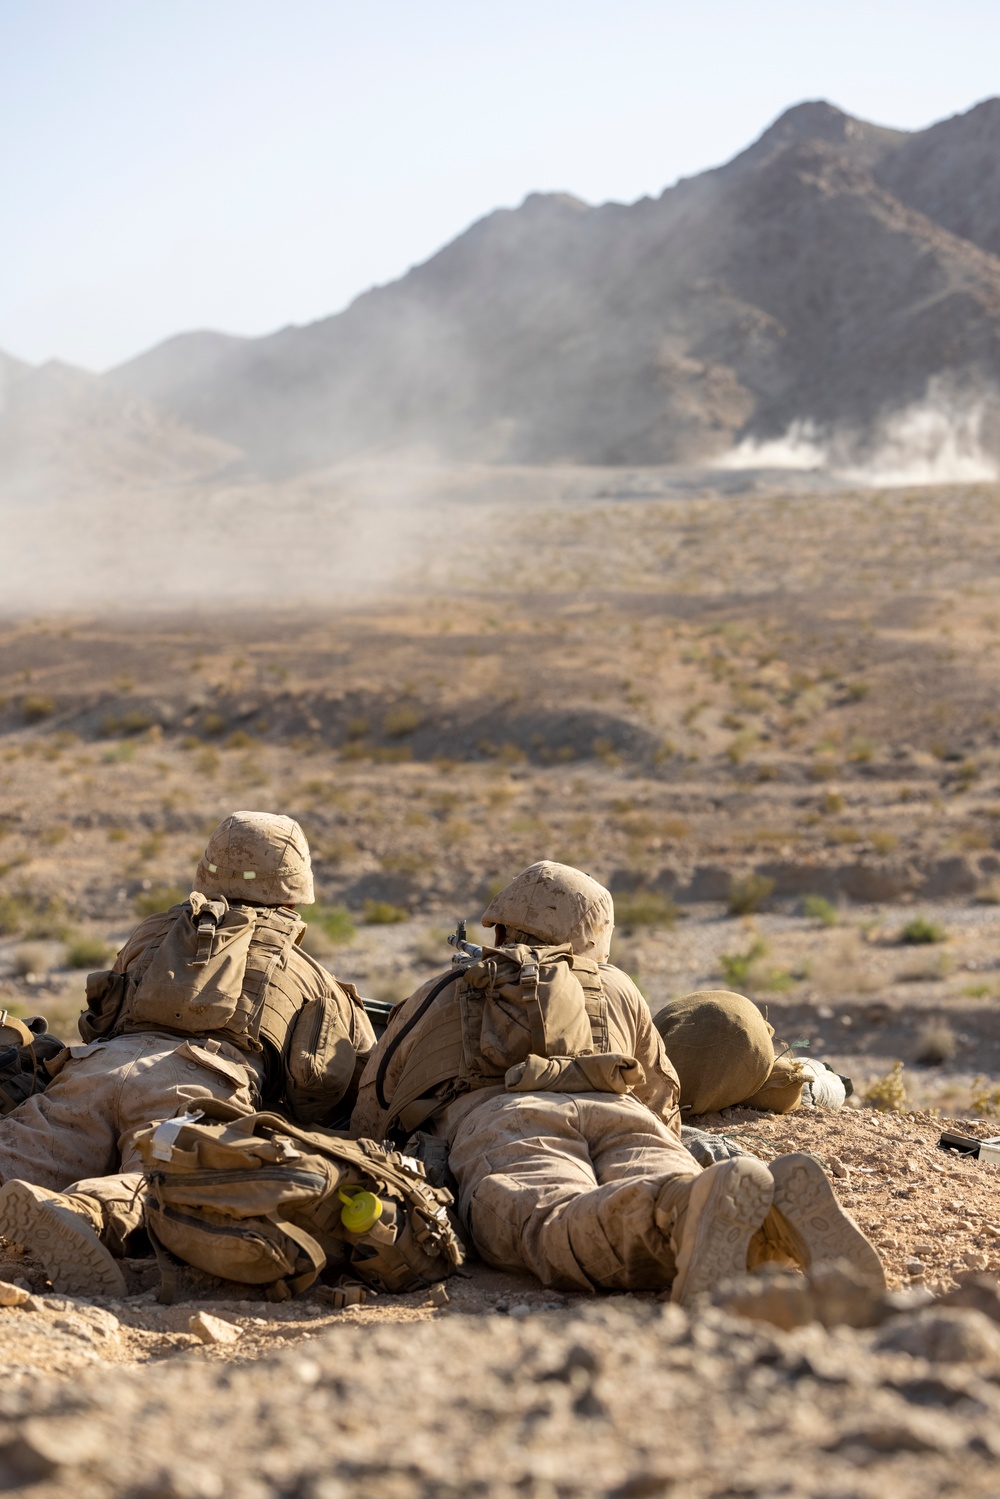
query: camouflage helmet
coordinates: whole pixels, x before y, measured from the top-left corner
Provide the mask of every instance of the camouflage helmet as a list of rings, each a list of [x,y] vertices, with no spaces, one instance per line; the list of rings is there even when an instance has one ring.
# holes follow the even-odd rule
[[[299,824],[288,816],[255,811],[237,811],[225,819],[212,833],[197,869],[195,879],[196,887],[208,897],[221,895],[228,899],[266,905],[287,905],[310,904],[315,899],[308,842]]]
[[[602,961],[607,961],[614,924],[614,907],[610,892],[588,875],[570,866],[549,861],[539,861],[525,870],[493,898],[481,919],[484,926],[504,925],[530,934],[552,944],[569,943],[575,953]]]

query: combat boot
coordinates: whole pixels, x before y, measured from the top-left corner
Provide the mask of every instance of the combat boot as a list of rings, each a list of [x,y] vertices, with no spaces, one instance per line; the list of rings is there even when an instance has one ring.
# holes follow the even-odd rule
[[[126,1294],[125,1280],[119,1265],[100,1239],[104,1221],[100,1204],[84,1196],[57,1193],[20,1180],[11,1180],[0,1189],[0,1234],[12,1242],[20,1244],[42,1264],[54,1290],[67,1294],[118,1297]]]
[[[865,1282],[878,1288],[886,1285],[884,1269],[877,1251],[853,1219],[840,1204],[820,1163],[808,1154],[794,1153],[777,1158],[769,1167],[774,1184],[773,1206],[749,1246],[747,1268],[752,1270],[767,1262],[794,1266],[806,1271],[818,1264],[835,1261],[846,1262]]]
[[[747,1156],[715,1164],[690,1179],[669,1183],[660,1196],[656,1210],[656,1223],[670,1238],[676,1259],[676,1271],[671,1300],[684,1305],[726,1278],[746,1273],[749,1243],[765,1219],[772,1202],[774,1183],[766,1166],[755,1158]]]

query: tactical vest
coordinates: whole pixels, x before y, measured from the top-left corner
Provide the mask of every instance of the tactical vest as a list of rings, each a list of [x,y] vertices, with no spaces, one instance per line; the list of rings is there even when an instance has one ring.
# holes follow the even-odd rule
[[[143,1030],[214,1037],[248,1053],[272,1052],[282,1061],[284,1095],[302,1123],[317,1122],[345,1094],[353,1076],[356,1055],[342,1024],[336,998],[329,994],[330,978],[304,955],[293,967],[290,956],[306,926],[294,912],[279,908],[233,905],[193,892],[188,901],[171,909],[172,923],[123,974],[101,973],[88,976],[88,1011],[81,1017],[80,1028],[84,1041]],[[349,1004],[361,1004],[353,985],[339,984]]]
[[[557,946],[484,948],[482,958],[468,967],[457,967],[435,985],[414,1014],[391,1036],[382,1053],[375,1086],[380,1106],[390,1111],[387,1129],[414,1130],[447,1102],[462,1093],[503,1083],[509,1071],[532,1058],[573,1058],[608,1054],[609,1041],[607,1003],[596,960],[574,954],[568,944]],[[388,1064],[404,1040],[408,1042],[406,1057],[389,1099],[385,1091]]]

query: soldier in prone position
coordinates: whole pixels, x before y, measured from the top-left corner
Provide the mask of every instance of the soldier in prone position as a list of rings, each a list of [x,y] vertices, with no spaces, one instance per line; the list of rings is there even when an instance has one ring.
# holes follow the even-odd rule
[[[745,1155],[700,1169],[680,1141],[679,1082],[641,994],[628,976],[607,962],[614,921],[612,897],[599,883],[569,866],[543,861],[524,871],[493,900],[481,920],[496,929],[496,947],[424,986],[398,1008],[364,1071],[350,1128],[355,1136],[406,1138],[413,1129],[428,1132],[447,1144],[463,1221],[482,1257],[501,1269],[533,1273],[544,1285],[576,1290],[666,1288],[682,1304],[720,1280],[771,1258],[806,1267],[821,1260],[846,1259],[871,1282],[885,1284],[878,1254],[837,1202],[818,1162],[804,1155],[785,1155],[770,1165]]]
[[[348,1110],[375,1034],[353,986],[339,983],[298,946],[305,928],[294,907],[314,901],[309,847],[300,826],[287,816],[242,810],[224,820],[209,839],[189,901],[142,921],[119,954],[112,970],[89,977],[87,1010],[79,1023],[85,1045],[69,1048],[51,1083],[0,1120],[0,1232],[40,1258],[55,1288],[68,1293],[122,1295],[126,1286],[118,1263],[128,1236],[142,1221],[143,1176],[133,1141],[138,1131],[152,1123],[195,1112],[204,1099],[222,1100],[244,1114],[266,1107],[283,1109],[302,1124],[327,1123],[339,1105]]]

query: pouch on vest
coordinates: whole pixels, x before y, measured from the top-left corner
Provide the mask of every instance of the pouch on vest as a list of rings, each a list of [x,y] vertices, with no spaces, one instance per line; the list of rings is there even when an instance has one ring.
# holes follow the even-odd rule
[[[351,1084],[357,1063],[357,1053],[350,1036],[345,1029],[336,999],[325,995],[310,1000],[300,1009],[293,1022],[285,1056],[285,1095],[296,1121],[306,1125],[322,1122],[345,1096]]]
[[[371,1141],[352,1141],[331,1131],[298,1129],[276,1114],[262,1113],[234,1118],[225,1106],[208,1099],[201,1114],[172,1119],[142,1130],[136,1138],[147,1182],[146,1225],[155,1243],[183,1261],[222,1278],[267,1286],[271,1299],[284,1299],[310,1287],[322,1272],[335,1277],[347,1272],[383,1290],[404,1291],[445,1278],[465,1259],[450,1213],[451,1194],[426,1182],[421,1164]],[[359,1192],[371,1195],[356,1203]]]
[[[125,1008],[129,1023],[182,1032],[205,1033],[240,1027],[241,1011],[249,1013],[250,1003],[243,995],[248,956],[257,920],[253,909],[229,907],[224,898],[210,901],[199,892],[192,892],[139,978]]]
[[[583,988],[575,968],[588,960],[577,959],[569,946],[485,948],[482,959],[465,974],[463,995],[472,1005],[483,1002],[477,1047],[489,1070],[499,1075],[531,1056],[572,1056],[593,1051],[593,1036]]]
[[[104,970],[88,974],[86,981],[87,1008],[78,1018],[78,1030],[83,1042],[88,1044],[112,1034],[121,1014],[130,982],[128,974]]]

